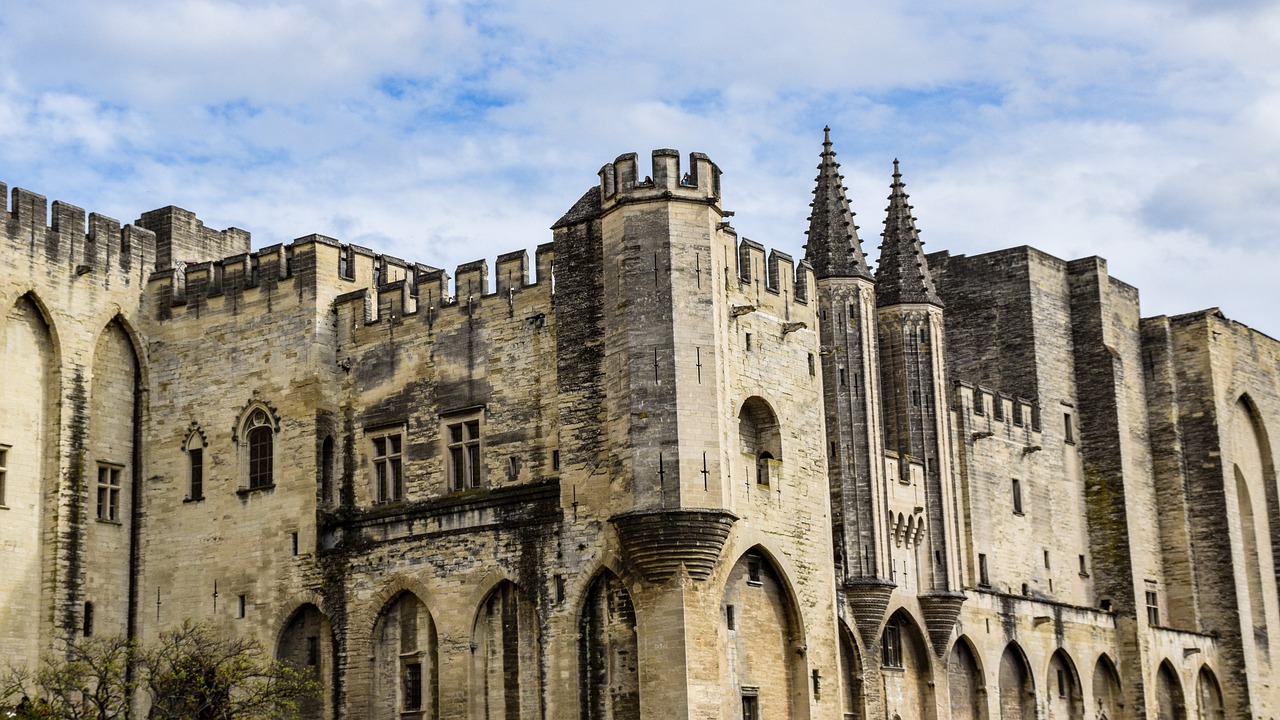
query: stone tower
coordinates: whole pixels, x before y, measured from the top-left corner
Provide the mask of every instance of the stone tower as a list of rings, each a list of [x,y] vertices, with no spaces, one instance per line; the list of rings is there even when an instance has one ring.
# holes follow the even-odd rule
[[[896,159],[876,278],[876,297],[886,449],[889,457],[891,526],[896,550],[891,576],[899,586],[919,596],[922,613],[935,649],[944,648],[964,598],[960,590],[960,571],[951,450],[951,423],[946,400],[948,391],[944,359],[943,306],[930,273]]]

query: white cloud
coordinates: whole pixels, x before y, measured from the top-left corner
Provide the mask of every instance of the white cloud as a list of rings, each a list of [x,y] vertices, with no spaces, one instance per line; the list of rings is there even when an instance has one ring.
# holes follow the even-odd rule
[[[407,0],[251,3],[210,0],[28,3],[5,10],[0,40],[0,179],[123,218],[170,202],[194,209],[212,226],[242,225],[264,244],[320,231],[442,267],[549,240],[546,228],[594,181],[597,168],[620,153],[669,146],[706,152],[725,169],[725,200],[741,233],[799,256],[823,123],[832,123],[867,249],[874,258],[892,157],[900,155],[930,249],[974,253],[1028,242],[1060,256],[1109,256],[1113,275],[1140,286],[1148,314],[1191,310],[1187,304],[1222,305],[1227,313],[1280,335],[1274,239],[1280,220],[1276,158],[1280,135],[1280,10],[1270,4],[1131,1],[1027,4],[1010,0],[892,5],[805,0],[797,3],[504,4]]]

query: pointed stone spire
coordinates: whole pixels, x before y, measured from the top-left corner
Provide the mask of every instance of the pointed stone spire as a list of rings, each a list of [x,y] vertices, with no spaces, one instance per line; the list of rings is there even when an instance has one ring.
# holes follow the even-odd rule
[[[816,280],[831,277],[859,277],[873,279],[866,261],[848,200],[832,147],[829,125],[824,130],[824,139],[810,216],[805,258],[813,268]]]
[[[893,178],[879,261],[876,274],[876,298],[878,307],[908,303],[926,303],[943,307],[929,271],[915,222],[899,169],[899,161],[895,158]]]

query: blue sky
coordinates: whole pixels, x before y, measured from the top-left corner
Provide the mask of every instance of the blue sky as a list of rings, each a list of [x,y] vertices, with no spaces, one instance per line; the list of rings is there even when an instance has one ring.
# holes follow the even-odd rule
[[[598,167],[622,153],[664,147],[706,152],[724,169],[724,202],[741,234],[799,257],[824,123],[830,124],[868,255],[875,257],[893,158],[899,157],[928,249],[973,254],[1027,243],[1064,258],[1103,255],[1114,276],[1140,287],[1145,315],[1181,313],[1212,306],[1275,337],[1280,330],[1280,6],[1265,2],[1184,0],[1030,3],[996,0],[953,3],[749,2],[533,3],[312,0],[274,3],[191,0],[91,2],[12,3],[0,17],[0,180],[127,221],[170,203],[194,210],[210,227],[245,227],[259,246],[318,232],[443,268],[550,240],[549,225],[593,183]]]

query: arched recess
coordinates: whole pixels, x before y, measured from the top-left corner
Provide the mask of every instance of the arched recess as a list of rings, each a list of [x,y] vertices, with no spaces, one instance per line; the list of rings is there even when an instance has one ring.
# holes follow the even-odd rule
[[[1166,659],[1160,666],[1157,673],[1156,694],[1156,699],[1158,711],[1157,720],[1186,720],[1185,700],[1182,685],[1171,665]]]
[[[1015,642],[1011,642],[1006,648],[1001,660],[999,672],[1000,712],[1000,720],[1036,720],[1036,698],[1034,680],[1028,663],[1022,650]]]
[[[842,707],[844,720],[864,720],[865,700],[863,685],[863,671],[861,655],[854,635],[842,620],[839,624],[840,654],[842,677]]]
[[[1197,683],[1197,693],[1198,711],[1200,720],[1227,720],[1220,686],[1214,673],[1207,667],[1202,667],[1199,672]]]
[[[948,660],[948,672],[951,720],[986,720],[986,691],[981,668],[976,655],[968,638],[962,636],[954,644]]]
[[[472,630],[471,715],[474,720],[504,720],[508,718],[538,718],[542,716],[540,655],[540,633],[535,608],[513,582],[502,580],[480,604]]]
[[[886,708],[889,713],[895,713],[904,718],[920,718],[924,720],[931,720],[936,717],[936,711],[929,651],[919,624],[904,610],[900,609],[889,618],[881,632],[881,674],[883,679]]]
[[[427,607],[414,593],[406,591],[393,598],[378,615],[372,635],[372,687],[368,716],[372,720],[434,720],[439,717],[439,700],[438,683],[439,673],[438,640],[434,621]]]
[[[276,658],[287,663],[318,682],[321,687],[315,696],[304,698],[298,708],[300,716],[305,718],[326,719],[333,717],[335,685],[333,681],[335,671],[333,635],[328,618],[313,604],[307,603],[298,608],[285,625],[277,641]]]
[[[808,717],[806,666],[798,649],[803,643],[803,631],[789,585],[779,567],[762,548],[757,546],[742,554],[729,573],[721,602],[722,632],[726,650],[724,707],[735,708],[731,714],[747,718],[754,707],[755,717],[787,719]]]
[[[138,390],[141,370],[134,344],[122,321],[118,317],[106,323],[96,339],[88,382],[88,435],[83,454],[83,486],[86,491],[85,515],[95,521],[88,524],[81,556],[84,569],[83,600],[94,602],[95,625],[102,634],[123,634],[129,621],[127,603],[115,597],[104,597],[106,588],[125,588],[129,586],[129,552],[121,550],[128,547],[128,528],[140,487],[138,442],[141,411]]]
[[[780,425],[776,414],[766,400],[753,395],[743,403],[739,413],[739,429],[742,454],[750,456],[753,465],[752,472],[758,485],[769,486],[776,480],[780,470],[780,464],[783,458],[781,440]]]
[[[639,671],[635,608],[624,583],[607,568],[597,576],[586,592],[578,629],[580,720],[639,720]]]
[[[1083,689],[1074,663],[1064,650],[1059,649],[1051,656],[1046,684],[1048,720],[1083,720],[1084,712]]]
[[[274,409],[266,403],[255,400],[246,404],[239,415],[233,437],[238,447],[241,488],[253,490],[273,487],[277,480],[278,435],[280,431],[280,420]]]
[[[0,503],[7,508],[0,526],[0,542],[9,547],[4,560],[5,579],[0,588],[0,657],[34,668],[41,649],[38,634],[29,629],[40,627],[43,602],[26,597],[33,589],[43,587],[42,576],[47,497],[57,486],[59,379],[59,355],[55,332],[34,295],[22,295],[0,318],[0,366],[4,373],[5,388],[0,395]]]
[[[1235,405],[1230,426],[1231,438],[1231,454],[1236,488],[1243,567],[1249,596],[1246,604],[1254,641],[1262,649],[1264,662],[1269,651],[1267,597],[1275,592],[1277,575],[1273,555],[1274,529],[1268,521],[1268,505],[1272,515],[1280,515],[1276,507],[1276,481],[1269,441],[1250,398],[1244,394]],[[1263,577],[1272,579],[1270,583],[1264,583]]]
[[[1098,659],[1093,670],[1092,685],[1093,696],[1098,709],[1098,720],[1123,720],[1127,717],[1124,711],[1125,706],[1118,674],[1114,664],[1106,654],[1101,654]]]

